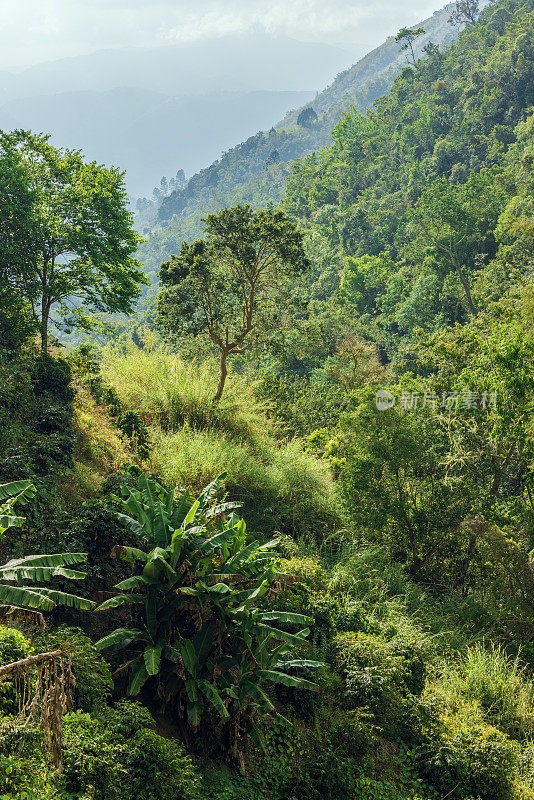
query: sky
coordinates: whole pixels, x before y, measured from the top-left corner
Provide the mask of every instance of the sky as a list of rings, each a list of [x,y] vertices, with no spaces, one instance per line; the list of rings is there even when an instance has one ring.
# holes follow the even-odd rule
[[[17,70],[40,62],[89,53],[101,49],[136,46],[149,47],[210,39],[260,29],[272,34],[282,34],[299,40],[362,46],[367,52],[404,25],[411,25],[429,16],[442,5],[439,0],[411,0],[409,10],[396,0],[263,0],[0,0],[0,70]]]

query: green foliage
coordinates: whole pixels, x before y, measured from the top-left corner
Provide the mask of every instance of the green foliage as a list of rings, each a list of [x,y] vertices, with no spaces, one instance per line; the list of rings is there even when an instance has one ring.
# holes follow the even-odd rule
[[[482,800],[509,800],[512,796],[514,779],[518,756],[518,747],[504,734],[490,726],[464,723],[450,720],[444,742],[438,752],[430,758],[424,768],[425,772],[440,791],[456,793],[458,797],[467,796],[478,797]]]
[[[122,174],[117,170],[85,162],[80,152],[57,149],[49,144],[48,137],[23,131],[2,133],[0,141],[0,164],[3,175],[0,186],[16,184],[8,196],[18,218],[16,244],[9,270],[9,283],[30,302],[35,314],[38,301],[40,310],[39,321],[43,353],[47,352],[50,313],[54,305],[59,304],[65,326],[88,325],[88,319],[81,306],[68,310],[66,302],[73,294],[90,310],[128,311],[139,292],[138,283],[146,280],[133,257],[139,238],[133,229],[127,206]]]
[[[268,407],[254,397],[254,388],[243,378],[231,375],[227,381],[225,394],[216,406],[210,401],[216,389],[216,377],[207,362],[199,366],[193,362],[188,364],[161,348],[140,350],[132,347],[125,353],[109,349],[103,353],[103,372],[106,382],[115,387],[124,408],[137,412],[145,424],[149,425],[152,448],[150,463],[154,473],[161,476],[168,485],[193,486],[198,490],[222,472],[226,471],[225,489],[243,504],[249,527],[269,537],[273,529],[292,535],[299,534],[321,537],[331,535],[340,523],[340,505],[328,466],[304,450],[300,441],[281,442],[276,437],[278,426],[268,417]]]
[[[109,666],[99,653],[90,638],[79,628],[72,628],[62,625],[32,637],[32,646],[39,651],[51,651],[59,648],[70,654],[75,681],[73,696],[74,705],[78,709],[89,712],[100,710],[110,697],[113,687],[113,683]]]
[[[31,654],[31,647],[29,642],[21,632],[14,628],[0,626],[0,665],[5,665],[25,658]],[[7,676],[0,684],[0,715],[11,715],[15,716],[18,712],[18,703],[15,688],[15,676]]]
[[[291,633],[284,628],[284,624],[301,624],[308,621],[304,615],[262,608],[258,601],[273,592],[275,540],[263,545],[256,541],[247,541],[245,523],[234,514],[235,503],[216,504],[217,481],[209,485],[196,500],[187,494],[176,496],[154,481],[142,476],[137,491],[124,486],[122,504],[125,512],[119,516],[136,535],[141,547],[147,545],[150,550],[117,546],[116,555],[124,560],[141,565],[139,572],[115,586],[123,592],[98,606],[100,611],[121,606],[142,608],[142,616],[137,617],[138,627],[117,629],[96,643],[100,650],[131,648],[136,654],[130,665],[129,693],[135,696],[152,676],[158,676],[159,694],[164,701],[171,702],[187,719],[192,729],[196,730],[205,716],[214,714],[227,721],[226,732],[234,755],[240,751],[234,732],[250,715],[274,713],[274,706],[262,688],[263,684],[270,683],[315,690],[316,685],[302,677],[289,674],[291,668],[317,668],[320,664],[293,653],[307,638],[309,628]]]
[[[303,235],[282,211],[263,210],[255,212],[248,206],[237,206],[206,217],[205,237],[190,245],[184,241],[178,255],[162,265],[160,275],[162,286],[158,300],[158,323],[167,334],[205,335],[216,348],[221,360],[220,380],[213,402],[221,400],[227,373],[227,357],[233,353],[242,352],[248,346],[251,333],[261,338],[287,322],[285,318],[291,295],[292,284],[309,266],[303,247]]]
[[[97,800],[133,800],[143,798],[158,800],[198,800],[198,780],[191,762],[177,742],[164,739],[145,727],[147,721],[146,714],[142,708],[131,703],[122,703],[115,707],[113,714],[105,718],[92,717],[88,714],[74,713],[66,714],[64,726],[64,768],[58,784],[70,795],[80,796],[86,790]]]

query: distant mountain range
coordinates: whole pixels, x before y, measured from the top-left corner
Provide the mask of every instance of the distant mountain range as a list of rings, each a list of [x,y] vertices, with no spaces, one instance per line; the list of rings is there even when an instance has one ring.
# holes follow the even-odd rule
[[[102,50],[88,55],[72,57],[39,64],[16,73],[0,72],[0,104],[19,98],[76,91],[105,91],[120,87],[132,87],[176,96],[207,94],[215,92],[244,92],[256,90],[281,91],[317,90],[344,68],[352,57],[362,55],[363,50],[355,54],[348,48],[320,43],[304,42],[259,31],[251,34],[230,35],[198,42],[148,48],[129,48]]]
[[[127,190],[132,197],[149,194],[159,177],[174,175],[179,168],[190,175],[210,163],[238,141],[277,122],[289,109],[299,107],[314,97],[315,91],[347,64],[352,55],[342,48],[319,43],[308,43],[261,33],[245,36],[229,36],[203,42],[159,47],[104,50],[91,54],[40,64],[17,73],[0,72],[0,128],[7,129],[21,127],[51,134],[52,142],[62,146],[83,149],[88,157],[126,170]]]
[[[197,96],[177,97],[135,88],[119,88],[107,91],[77,91],[12,100],[0,108],[0,129],[25,128],[52,134],[52,142],[59,145],[83,150],[88,157],[126,170],[126,183],[129,194],[134,197],[149,194],[156,180],[165,175],[172,176],[180,167],[189,175],[212,161],[238,140],[276,122],[289,108],[300,106],[313,97],[313,92],[280,91],[220,92]]]
[[[328,87],[305,105],[289,112],[271,130],[260,132],[227,152],[210,166],[192,177],[183,190],[174,192],[162,201],[158,213],[159,222],[166,224],[175,216],[173,240],[179,239],[179,230],[188,236],[195,235],[200,229],[200,217],[206,213],[237,202],[246,202],[256,205],[279,201],[283,195],[285,180],[293,160],[319,149],[331,142],[331,130],[351,105],[363,112],[371,107],[376,99],[388,92],[395,78],[407,64],[406,54],[392,35],[380,46],[365,56],[352,67],[340,73]],[[444,48],[457,38],[459,29],[448,22],[455,5],[450,3],[413,28],[423,27],[426,32],[415,42],[415,55],[420,58],[429,42]],[[308,108],[313,109],[312,123],[298,125],[299,115]]]

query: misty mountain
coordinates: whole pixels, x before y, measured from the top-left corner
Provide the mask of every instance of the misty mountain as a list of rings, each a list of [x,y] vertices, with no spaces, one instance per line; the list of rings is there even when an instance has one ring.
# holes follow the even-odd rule
[[[389,91],[395,78],[407,64],[406,55],[392,35],[380,46],[365,56],[353,66],[339,74],[333,82],[309,103],[290,112],[270,131],[258,133],[226,153],[223,157],[190,179],[185,189],[173,193],[163,201],[159,210],[159,220],[164,223],[176,215],[175,229],[181,225],[180,220],[191,218],[182,228],[185,235],[195,235],[200,231],[199,219],[206,213],[237,202],[244,202],[259,206],[269,202],[278,202],[282,197],[291,161],[322,148],[331,142],[331,131],[351,105],[363,112],[372,106],[374,101]],[[430,42],[444,48],[458,37],[459,29],[448,22],[455,3],[450,3],[413,28],[424,27],[425,33],[415,42],[416,57],[424,55],[424,49]],[[308,108],[313,109],[312,122],[298,125],[299,115]]]
[[[173,95],[193,95],[224,91],[241,92],[255,90],[285,91],[316,90],[333,78],[338,71],[345,68],[351,57],[346,49],[321,43],[308,43],[260,32],[254,34],[226,36],[217,39],[152,48],[131,48],[102,50],[89,55],[66,58],[33,66],[17,73],[0,72],[0,102],[7,102],[18,98],[49,95],[73,91],[103,91],[125,86]]]
[[[180,168],[191,174],[212,161],[241,138],[273,124],[291,107],[297,107],[311,98],[314,93],[286,91],[222,92],[194,97],[174,97],[141,89],[123,88],[105,92],[87,91],[72,92],[13,100],[0,109],[0,128],[9,129],[19,127],[52,134],[51,140],[54,144],[83,150],[88,158],[117,166],[126,171],[127,191],[134,196],[149,194],[156,180],[165,175],[172,175]]]

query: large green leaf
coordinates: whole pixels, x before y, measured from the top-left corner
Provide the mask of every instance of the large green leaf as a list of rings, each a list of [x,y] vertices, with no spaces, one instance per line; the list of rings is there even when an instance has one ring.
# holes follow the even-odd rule
[[[284,673],[273,670],[260,670],[255,674],[267,680],[290,687],[305,689],[316,692],[320,692],[320,687],[316,684],[301,678],[288,675]]]
[[[27,518],[15,516],[8,514],[0,514],[0,535],[3,535],[8,529],[16,527],[22,527]],[[3,509],[7,510],[6,505]]]
[[[292,634],[282,630],[274,628],[263,623],[258,623],[258,628],[265,632],[270,634],[273,638],[297,644],[306,644],[305,640],[310,632],[309,628],[304,629],[294,634]]]
[[[149,675],[147,671],[143,657],[139,657],[134,663],[130,677],[128,688],[128,693],[131,697],[137,695],[142,687],[148,679]]]
[[[95,643],[95,647],[100,651],[113,648],[123,648],[136,641],[146,641],[147,638],[145,633],[140,629],[135,629],[119,628],[111,633],[103,637]]]
[[[117,517],[120,521],[124,523],[127,528],[138,538],[142,540],[148,538],[148,533],[142,525],[135,519],[128,515],[120,513],[117,513]]]
[[[137,561],[146,562],[148,558],[148,554],[137,548],[118,545],[112,549],[112,557],[118,558],[123,561],[130,563]]]
[[[155,646],[150,645],[145,648],[143,656],[147,673],[152,676],[157,674],[160,666],[163,647],[163,644],[159,644]]]
[[[18,502],[24,503],[29,499],[35,497],[36,493],[36,489],[33,483],[27,480],[20,480],[8,483],[0,484],[0,503],[13,499],[16,497]]]
[[[30,609],[51,610],[55,608],[56,604],[52,599],[47,597],[36,587],[29,588],[0,584],[0,603],[6,605],[12,605]]]
[[[13,559],[7,562],[0,568],[0,572],[7,567],[12,568],[19,566],[25,567],[30,566],[57,567],[74,564],[81,563],[87,560],[87,553],[62,553],[58,554],[43,554],[26,556],[18,559]]]
[[[95,606],[94,602],[86,598],[44,587],[18,587],[26,590],[36,592],[50,600],[56,605],[60,605],[77,609],[78,610],[93,610]]]
[[[226,718],[229,717],[229,712],[225,705],[219,692],[215,686],[204,679],[200,679],[198,683],[199,688],[218,712],[222,716]]]
[[[240,686],[241,690],[240,694],[243,695],[244,693],[249,694],[252,699],[258,704],[262,712],[267,713],[274,710],[273,704],[263,690],[251,680],[245,679]]]
[[[63,567],[45,567],[37,566],[21,567],[21,566],[9,569],[6,564],[0,571],[1,579],[7,581],[34,581],[38,582],[51,580],[54,577],[61,577],[76,580],[81,580],[86,577],[85,573]]]
[[[189,702],[187,705],[188,720],[193,729],[197,728],[200,722],[202,707],[199,702]]]
[[[185,638],[180,644],[180,652],[185,666],[190,675],[194,677],[196,674],[198,666],[198,657],[193,642]]]
[[[192,641],[196,654],[197,661],[199,666],[203,665],[213,645],[215,624],[211,622],[195,634]]]
[[[263,621],[276,621],[286,623],[304,624],[309,625],[314,622],[313,618],[301,614],[282,611],[270,611],[260,613],[259,618]]]
[[[143,602],[143,596],[120,594],[105,601],[96,608],[95,612],[105,611],[109,609],[127,605],[139,604]]]

